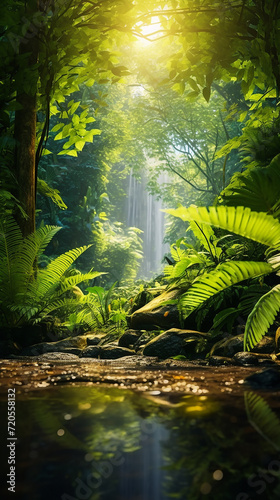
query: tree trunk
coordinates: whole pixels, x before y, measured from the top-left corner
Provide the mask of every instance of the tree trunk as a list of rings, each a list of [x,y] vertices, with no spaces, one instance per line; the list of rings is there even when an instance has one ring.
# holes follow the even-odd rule
[[[38,57],[38,41],[36,35],[32,37],[32,32],[28,31],[25,37],[22,38],[19,49],[19,57],[25,56],[29,71],[27,73],[31,77],[26,81],[18,82],[17,101],[20,107],[15,114],[15,126],[14,135],[16,144],[14,172],[16,182],[15,193],[28,217],[26,220],[20,213],[17,213],[16,218],[25,237],[35,230],[35,212],[36,194],[35,190],[36,180],[35,166],[36,146],[36,106],[37,84],[38,78],[36,78],[37,70],[36,65]],[[37,0],[31,0],[26,8],[26,16],[30,21],[30,26],[32,31],[32,17],[37,11]]]

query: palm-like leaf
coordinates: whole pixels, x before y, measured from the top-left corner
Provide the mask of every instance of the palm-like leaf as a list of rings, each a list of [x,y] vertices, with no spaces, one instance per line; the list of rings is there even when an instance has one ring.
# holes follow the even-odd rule
[[[228,207],[224,206],[216,207],[200,207],[190,206],[189,208],[181,207],[174,209],[163,210],[170,214],[180,218],[184,221],[194,220],[201,223],[212,225],[251,239],[269,247],[276,247],[280,245],[280,223],[273,217],[264,212],[253,212],[250,208],[241,206],[235,207]]]
[[[215,270],[205,273],[200,277],[197,278],[187,292],[181,296],[179,303],[180,308],[183,312],[183,316],[186,317],[195,309],[200,306],[204,302],[214,295],[227,288],[235,284],[248,279],[267,274],[272,273],[272,267],[270,264],[263,262],[253,262],[241,261],[239,262],[226,262],[217,266]]]
[[[280,285],[277,285],[267,293],[261,297],[254,307],[249,316],[246,325],[244,339],[244,350],[251,349],[260,341],[274,321],[280,308]]]

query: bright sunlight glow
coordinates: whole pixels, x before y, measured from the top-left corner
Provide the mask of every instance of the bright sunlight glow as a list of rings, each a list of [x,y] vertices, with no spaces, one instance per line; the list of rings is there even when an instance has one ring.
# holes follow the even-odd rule
[[[153,16],[149,24],[139,23],[136,25],[138,29],[138,31],[146,38],[142,38],[140,34],[137,41],[144,45],[148,45],[151,41],[154,41],[162,35],[162,26],[158,17],[157,16]]]

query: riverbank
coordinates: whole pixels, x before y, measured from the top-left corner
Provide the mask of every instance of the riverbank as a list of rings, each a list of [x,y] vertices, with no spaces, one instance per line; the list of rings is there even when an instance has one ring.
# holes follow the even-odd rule
[[[158,360],[154,358],[135,356],[113,360],[83,359],[76,360],[72,359],[70,354],[65,354],[63,358],[56,359],[58,353],[49,353],[36,358],[6,359],[0,361],[0,392],[6,392],[7,388],[17,387],[17,394],[59,385],[76,386],[78,385],[112,387],[150,393],[151,396],[163,396],[171,394],[179,394],[224,396],[228,395],[239,396],[248,390],[265,391],[274,404],[280,399],[280,372],[279,367],[267,368],[228,366],[202,366],[196,362],[173,360]]]

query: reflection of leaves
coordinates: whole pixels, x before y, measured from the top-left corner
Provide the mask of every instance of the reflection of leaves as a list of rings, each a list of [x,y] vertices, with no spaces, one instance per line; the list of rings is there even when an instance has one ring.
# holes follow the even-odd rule
[[[35,404],[33,407],[32,412],[37,423],[40,427],[44,434],[49,437],[47,438],[57,442],[66,448],[76,449],[87,449],[83,443],[64,427],[65,423],[58,417],[55,414],[50,408],[49,405],[41,400],[35,402]],[[65,435],[60,437],[56,434],[59,429],[65,430]]]
[[[261,435],[269,442],[278,450],[280,450],[280,420],[262,397],[252,392],[248,392],[244,394],[245,402],[245,406],[248,418],[249,421],[259,434]]]

